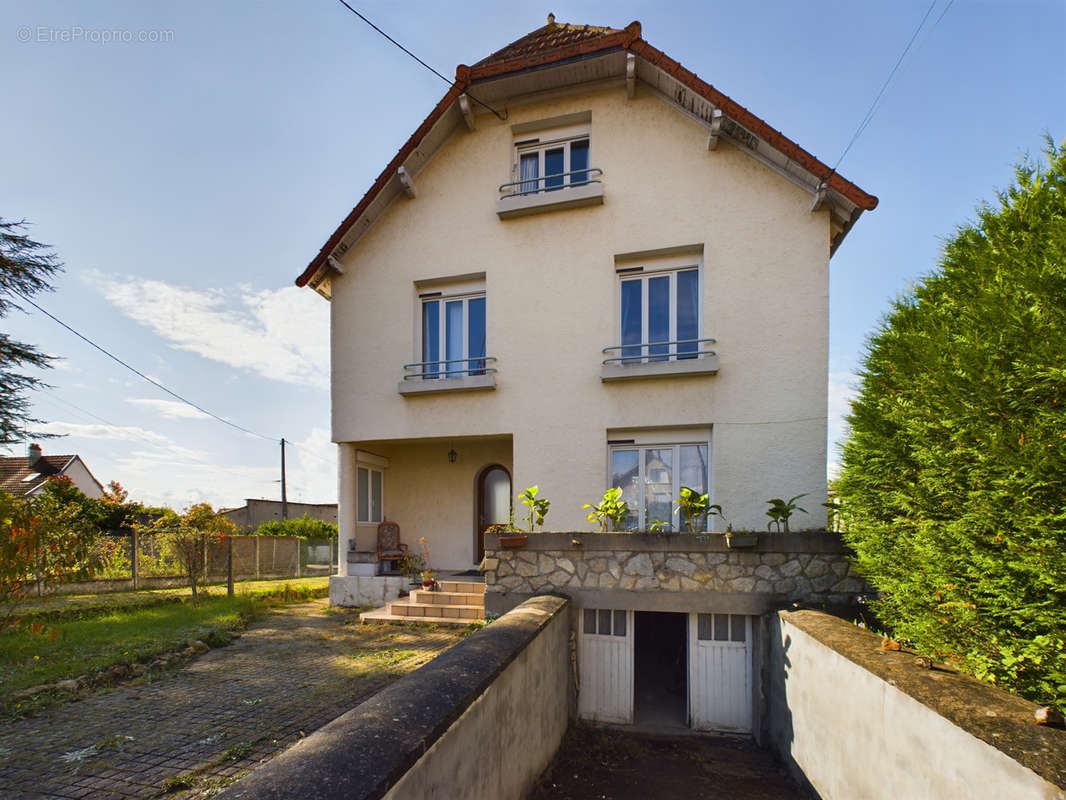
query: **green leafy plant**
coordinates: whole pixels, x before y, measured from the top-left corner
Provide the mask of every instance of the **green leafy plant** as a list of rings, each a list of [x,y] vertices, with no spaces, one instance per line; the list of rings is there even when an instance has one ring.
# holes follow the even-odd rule
[[[714,513],[721,514],[721,505],[709,503],[709,497],[707,493],[701,494],[688,487],[680,487],[676,511],[685,529],[690,533],[697,533],[697,527],[701,530],[705,529],[708,515]]]
[[[524,490],[519,496],[520,503],[528,508],[528,513],[522,518],[529,523],[529,532],[534,532],[534,526],[541,527],[550,508],[550,501],[545,498],[538,498],[539,486],[535,485]]]
[[[1014,181],[945,242],[938,265],[906,295],[897,300],[867,346],[850,415],[840,478],[833,483],[845,507],[844,537],[855,553],[857,568],[879,592],[871,607],[897,637],[921,651],[1040,704],[1066,709],[1066,373],[1066,147],[1048,140],[1043,165],[1027,159],[1016,167]]]
[[[670,530],[671,524],[657,518],[650,521],[648,525],[648,530],[651,532],[662,532]]]
[[[586,509],[592,509],[587,516],[588,521],[595,521],[599,523],[601,533],[621,530],[630,514],[630,509],[627,501],[622,500],[623,488],[615,487],[606,491],[600,503],[595,505],[586,503],[581,508]]]
[[[772,526],[776,523],[778,532],[789,533],[789,520],[795,511],[808,513],[805,509],[798,507],[795,501],[807,495],[805,493],[792,497],[786,501],[780,498],[774,498],[766,501],[770,508],[764,513],[771,518],[767,526],[768,531],[772,530]]]
[[[338,538],[338,528],[336,524],[311,518],[306,514],[301,517],[282,520],[273,520],[260,524],[255,531],[256,536],[287,536],[303,538],[334,539]]]

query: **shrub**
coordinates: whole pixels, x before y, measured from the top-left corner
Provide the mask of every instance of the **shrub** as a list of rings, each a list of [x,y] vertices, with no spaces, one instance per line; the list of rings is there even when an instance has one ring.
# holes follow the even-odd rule
[[[882,593],[874,608],[896,634],[924,651],[1038,702],[1066,706],[1066,346],[1066,148],[1049,141],[1047,169],[1024,164],[1016,169],[1016,184],[998,195],[998,207],[981,207],[976,223],[961,228],[946,247],[938,270],[896,303],[880,330],[870,339],[861,374],[861,390],[849,418],[851,433],[844,447],[842,476],[836,484],[847,519],[846,539],[855,550],[859,569]]]
[[[303,538],[329,538],[336,539],[338,535],[338,528],[336,524],[310,518],[306,514],[300,518],[272,521],[261,524],[255,531],[255,535],[262,536],[289,536]]]

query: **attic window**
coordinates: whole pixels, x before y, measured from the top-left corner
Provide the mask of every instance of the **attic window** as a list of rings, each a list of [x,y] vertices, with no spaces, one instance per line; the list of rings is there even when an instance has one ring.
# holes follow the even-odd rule
[[[511,180],[499,186],[500,196],[497,212],[501,219],[563,208],[603,203],[602,169],[591,166],[590,111],[511,126],[514,137],[511,166]]]

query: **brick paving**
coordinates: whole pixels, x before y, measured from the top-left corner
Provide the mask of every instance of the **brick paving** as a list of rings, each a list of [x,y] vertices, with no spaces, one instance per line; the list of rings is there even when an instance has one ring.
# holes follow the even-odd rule
[[[169,799],[206,797],[454,644],[461,637],[460,629],[352,623],[355,615],[331,612],[323,600],[276,609],[228,647],[217,649],[150,683],[124,686],[49,710],[37,716],[9,724],[0,735],[0,795],[4,800],[106,798],[150,798],[172,788]]]

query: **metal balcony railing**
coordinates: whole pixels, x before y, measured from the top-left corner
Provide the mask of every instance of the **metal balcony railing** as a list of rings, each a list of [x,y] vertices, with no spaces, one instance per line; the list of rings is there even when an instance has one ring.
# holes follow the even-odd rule
[[[560,190],[565,188],[588,185],[594,183],[602,183],[598,176],[602,176],[603,170],[599,168],[591,168],[564,173],[559,173],[536,178],[528,178],[503,184],[499,188],[501,199]]]
[[[714,350],[702,348],[704,345],[717,343],[715,338],[699,338],[682,340],[615,345],[603,349],[602,353],[606,355],[620,350],[620,355],[605,358],[601,364],[606,365],[611,363],[632,364],[692,359],[717,355]]]
[[[483,375],[498,372],[496,367],[486,366],[488,362],[496,362],[497,358],[488,356],[478,356],[480,357],[408,363],[403,366],[405,373],[402,380],[451,378]]]

